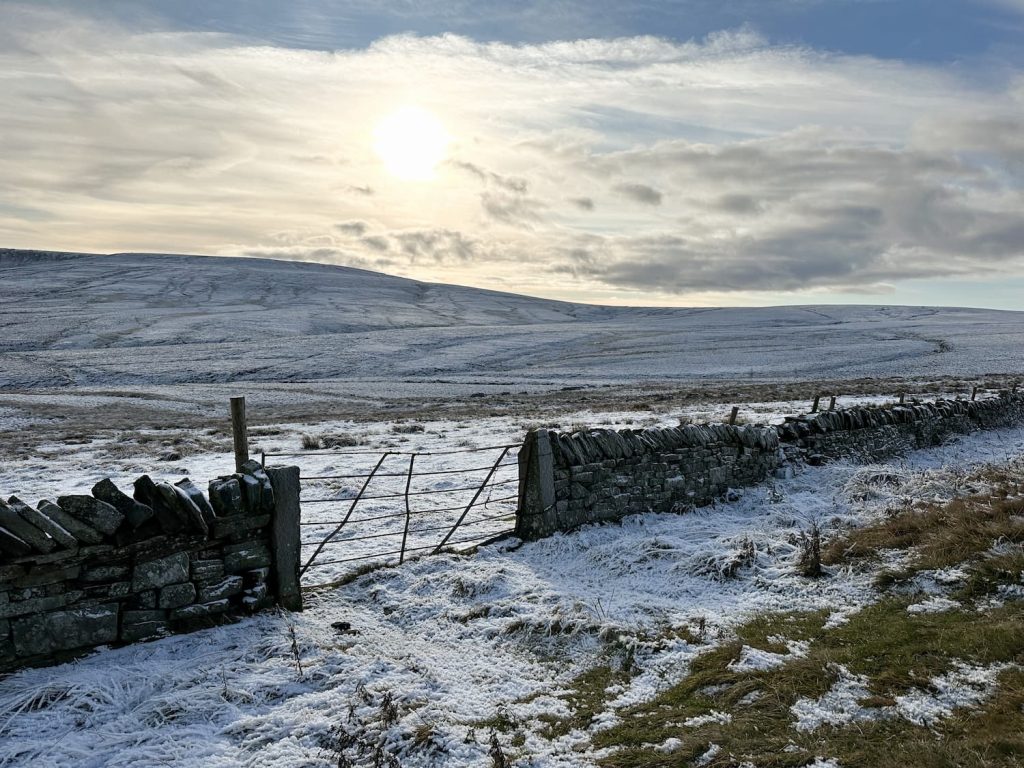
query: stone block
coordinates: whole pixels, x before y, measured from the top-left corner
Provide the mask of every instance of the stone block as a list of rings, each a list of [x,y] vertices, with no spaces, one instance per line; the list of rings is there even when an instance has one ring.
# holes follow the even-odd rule
[[[27,573],[9,583],[16,588],[30,587],[63,582],[78,577],[81,571],[81,565],[62,567],[58,564],[57,566],[51,565],[34,566]]]
[[[12,622],[12,637],[16,651],[19,656],[47,655],[56,651],[88,647],[116,641],[118,637],[118,606],[111,604],[104,604],[39,614]]]
[[[106,478],[93,486],[92,493],[94,497],[114,507],[123,515],[132,529],[138,528],[154,517],[154,510],[149,505],[141,503],[119,490],[110,479]]]
[[[69,495],[57,498],[57,504],[62,510],[83,523],[105,535],[113,535],[125,520],[124,515],[111,505],[92,496],[80,495]]]
[[[128,623],[134,623],[158,621],[166,620],[168,616],[167,612],[162,610],[125,610],[122,615],[123,622]]]
[[[132,582],[132,591],[136,592],[182,582],[188,580],[189,574],[189,559],[187,553],[182,552],[173,555],[137,564],[135,567]]]
[[[96,529],[65,512],[60,506],[47,500],[40,500],[37,505],[37,510],[51,520],[64,529],[82,545],[100,545],[103,540],[103,535]]]
[[[161,637],[170,633],[170,624],[165,620],[158,621],[154,621],[131,623],[123,623],[121,628],[120,639],[123,642],[136,642]]]
[[[97,583],[121,580],[128,578],[130,573],[130,569],[128,565],[95,565],[83,569],[80,576],[81,581],[87,583]]]
[[[191,568],[192,578],[196,580],[213,581],[221,579],[225,574],[224,561],[219,559],[196,559],[191,561]]]
[[[251,531],[269,526],[271,519],[271,515],[235,515],[237,516],[218,519],[214,522],[211,535],[215,538],[227,538],[231,536],[240,536],[247,535]]]
[[[73,535],[43,513],[31,507],[13,495],[8,501],[11,507],[25,522],[41,531],[52,539],[58,547],[62,547],[66,549],[73,549],[78,547],[78,541]]]
[[[197,591],[195,585],[190,582],[181,583],[168,585],[160,589],[158,605],[162,609],[176,609],[192,603],[196,600]]]
[[[238,575],[226,577],[220,581],[212,583],[200,583],[198,586],[198,593],[197,598],[200,603],[207,603],[227,598],[242,592],[244,587],[243,577]]]
[[[0,526],[15,537],[29,546],[31,551],[43,553],[52,552],[57,546],[57,542],[41,530],[25,520],[12,508],[0,500]]]
[[[241,486],[237,477],[231,476],[216,479],[210,482],[209,487],[210,503],[217,517],[226,517],[243,513]]]
[[[266,583],[269,577],[270,572],[270,568],[265,567],[246,571],[243,575],[244,585],[248,590],[258,585]]]
[[[169,534],[179,533],[188,527],[188,517],[179,511],[176,504],[177,496],[172,490],[168,496],[167,491],[161,492],[157,484],[148,475],[144,475],[135,480],[134,487],[134,498],[153,509],[155,519],[163,531]]]
[[[203,494],[201,490],[188,478],[184,478],[174,484],[187,495],[191,501],[200,511],[204,520],[209,526],[215,521],[216,515],[210,503]]]
[[[230,609],[230,603],[228,599],[223,599],[208,603],[195,604],[176,609],[170,612],[170,621],[177,621],[200,618],[225,612]]]
[[[84,587],[83,590],[87,598],[114,599],[118,599],[126,597],[130,594],[130,582],[124,581],[105,584],[101,584]]]
[[[77,602],[85,595],[80,589],[57,595],[40,597],[18,601],[12,601],[6,604],[0,605],[0,619],[48,612],[63,608]]]
[[[231,575],[255,568],[271,566],[271,555],[269,549],[263,541],[249,541],[244,543],[225,545],[224,550],[225,572]]]

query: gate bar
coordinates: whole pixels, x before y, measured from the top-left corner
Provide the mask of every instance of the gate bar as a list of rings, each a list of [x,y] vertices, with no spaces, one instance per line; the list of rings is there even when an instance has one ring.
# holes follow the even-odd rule
[[[403,564],[410,524],[411,514],[409,494],[413,477],[413,471],[416,454],[413,454],[410,458],[406,485],[405,490],[405,506],[406,510],[405,523],[402,539],[399,564]]]
[[[436,555],[455,532],[461,524],[483,491],[488,485],[491,478],[505,457],[512,446],[506,446],[501,453],[489,471],[483,482],[477,490],[472,499],[460,516],[458,520],[432,552]]]
[[[358,502],[362,497],[364,492],[369,485],[377,471],[391,453],[386,451],[380,458],[372,471],[365,481],[356,497],[353,499],[349,509],[344,518],[330,535],[324,539],[313,554],[302,568],[299,573],[300,578],[310,566],[313,561],[319,554],[328,541],[334,537],[343,527],[348,521]]]

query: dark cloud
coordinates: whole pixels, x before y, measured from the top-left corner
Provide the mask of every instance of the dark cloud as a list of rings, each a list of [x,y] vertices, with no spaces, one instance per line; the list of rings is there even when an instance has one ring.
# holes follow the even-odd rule
[[[622,183],[614,186],[613,190],[618,193],[640,203],[657,206],[661,204],[663,195],[659,190],[644,184],[636,183]]]
[[[595,208],[595,204],[593,199],[589,197],[578,197],[574,198],[569,198],[569,202],[582,210],[589,211],[593,211]]]
[[[361,243],[372,250],[380,252],[384,252],[390,250],[390,245],[388,240],[386,237],[378,236],[367,236],[360,239]]]
[[[335,225],[336,229],[337,229],[345,234],[358,237],[364,235],[368,229],[368,224],[364,221],[353,220],[353,221],[342,222]]]
[[[481,249],[479,243],[458,231],[443,229],[396,232],[391,235],[399,244],[401,251],[414,263],[424,258],[438,263],[467,262],[481,255]]]
[[[539,211],[544,207],[540,202],[519,194],[513,194],[497,191],[487,191],[481,194],[481,204],[485,212],[493,219],[510,225],[530,227],[531,223],[540,220]]]
[[[762,206],[754,197],[744,194],[735,193],[722,195],[712,202],[711,206],[723,212],[740,215],[754,215],[762,212]]]

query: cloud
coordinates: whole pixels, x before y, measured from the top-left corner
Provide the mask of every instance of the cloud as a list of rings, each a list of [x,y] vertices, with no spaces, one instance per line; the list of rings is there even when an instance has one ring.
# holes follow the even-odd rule
[[[9,246],[68,250],[244,253],[325,260],[430,279],[604,299],[645,293],[686,303],[703,293],[758,292],[769,300],[783,292],[867,289],[917,278],[1024,275],[1024,76],[1012,71],[1002,81],[973,72],[772,45],[747,28],[684,43],[649,37],[574,40],[537,44],[483,43],[455,35],[387,37],[365,48],[327,52],[256,46],[220,35],[135,32],[17,6],[0,32],[0,67],[19,76],[1,79],[0,242]],[[409,184],[388,176],[368,139],[379,121],[410,101],[436,113],[453,137],[450,160],[438,166],[434,182]]]
[[[513,194],[497,191],[489,191],[481,194],[481,205],[488,216],[497,221],[516,226],[529,227],[541,218],[539,212],[545,205],[520,194]]]
[[[362,236],[368,230],[369,226],[365,221],[349,221],[347,222],[342,222],[335,225],[336,229],[347,235]]]
[[[659,190],[644,184],[634,183],[621,183],[614,186],[613,190],[619,194],[632,199],[637,202],[647,205],[652,205],[656,206],[661,204],[663,195]]]

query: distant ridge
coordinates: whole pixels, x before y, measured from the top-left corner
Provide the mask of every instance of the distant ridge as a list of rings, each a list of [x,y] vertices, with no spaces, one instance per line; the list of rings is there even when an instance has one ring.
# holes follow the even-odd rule
[[[87,385],[129,386],[247,381],[288,382],[333,379],[367,381],[506,380],[555,384],[644,380],[774,379],[971,375],[1024,372],[1024,313],[960,308],[819,305],[748,308],[637,308],[584,305],[454,285],[426,283],[350,267],[270,259],[131,253],[104,255],[1,249],[0,258],[0,388]]]

